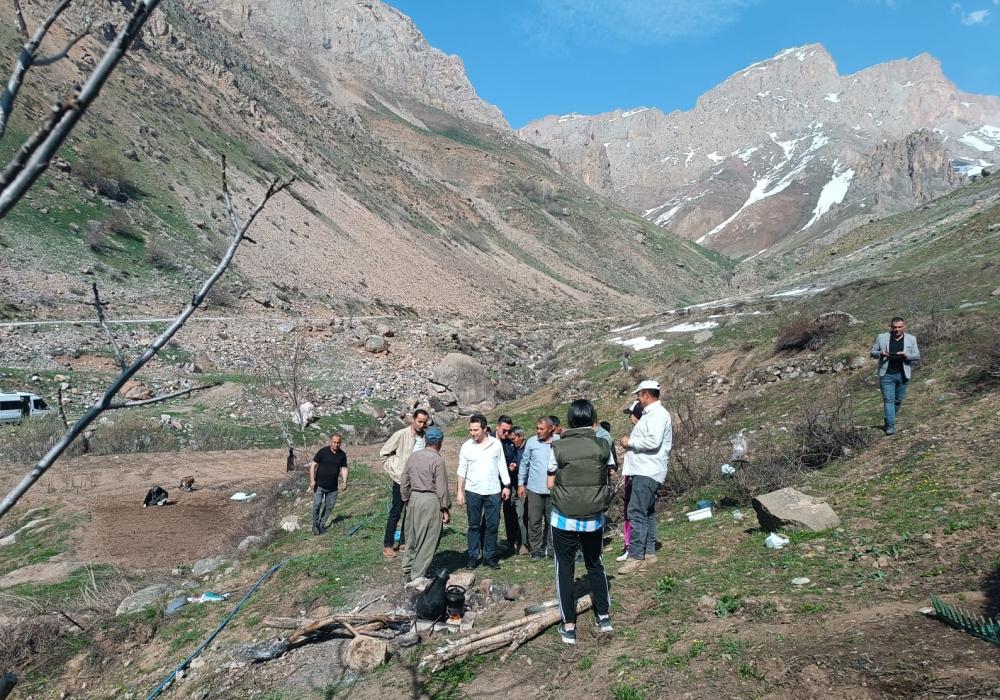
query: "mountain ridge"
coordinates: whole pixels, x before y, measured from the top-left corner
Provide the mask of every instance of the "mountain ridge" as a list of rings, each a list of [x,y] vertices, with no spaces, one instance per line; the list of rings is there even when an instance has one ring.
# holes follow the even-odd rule
[[[832,56],[818,43],[787,49],[739,70],[699,97],[693,109],[665,112],[653,107],[619,110],[591,116],[576,114],[544,117],[516,131],[519,136],[549,150],[586,184],[672,231],[737,256],[754,254],[802,231],[814,211],[821,215],[812,224],[831,231],[850,219],[862,223],[871,200],[893,201],[897,207],[918,206],[956,186],[957,180],[932,152],[936,147],[930,140],[920,140],[929,153],[915,161],[938,169],[916,175],[918,192],[866,190],[850,183],[839,201],[820,206],[820,192],[836,178],[864,166],[880,142],[902,142],[914,133],[926,129],[937,135],[951,159],[951,168],[972,175],[994,164],[985,158],[1000,146],[1000,98],[962,93],[945,76],[938,61],[929,54],[879,64],[845,75],[839,74]],[[783,197],[774,197],[773,184],[780,181]]]

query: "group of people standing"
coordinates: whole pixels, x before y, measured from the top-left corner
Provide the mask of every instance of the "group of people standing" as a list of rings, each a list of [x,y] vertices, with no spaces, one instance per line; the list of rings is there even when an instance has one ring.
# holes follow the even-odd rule
[[[583,398],[570,403],[565,429],[556,415],[539,417],[531,438],[507,416],[500,416],[491,430],[485,416],[476,413],[469,418],[469,437],[459,451],[455,502],[467,510],[467,567],[500,568],[497,541],[502,513],[510,555],[530,555],[533,560],[554,559],[558,597],[563,620],[559,630],[564,643],[576,643],[575,565],[579,554],[587,571],[598,628],[611,631],[608,582],[602,559],[606,513],[614,494],[611,473],[620,469],[626,489],[626,523],[627,545],[619,575],[633,574],[656,561],[655,495],[665,477],[672,438],[670,414],[660,402],[660,385],[649,379],[635,388],[635,401],[627,410],[632,420],[632,431],[620,439],[621,460],[611,436],[609,423],[599,423],[594,405]],[[385,557],[393,558],[403,552],[403,574],[406,581],[425,575],[435,553],[442,528],[450,519],[451,500],[446,467],[440,452],[444,436],[438,427],[427,427],[429,414],[420,408],[413,413],[410,425],[397,431],[380,449],[384,467],[393,479],[392,500],[383,541]]]
[[[620,459],[607,422],[599,422],[593,403],[582,398],[569,404],[566,430],[557,415],[539,417],[532,437],[503,414],[491,430],[485,416],[476,413],[469,418],[469,437],[460,448],[455,500],[467,513],[467,566],[473,569],[481,565],[499,569],[497,540],[502,513],[510,555],[529,555],[534,560],[553,558],[561,615],[560,636],[565,643],[576,643],[575,565],[579,556],[586,567],[598,629],[611,631],[609,588],[602,558],[607,509],[614,494],[610,473],[620,469],[625,505],[624,550],[617,560],[622,563],[617,575],[634,574],[657,561],[656,495],[667,474],[672,438],[671,416],[660,400],[660,383],[646,379],[635,388],[633,403],[626,410],[633,429],[619,440]],[[436,551],[443,526],[450,521],[451,498],[445,461],[440,453],[445,436],[423,408],[415,410],[408,425],[394,433],[380,449],[381,460],[394,485],[383,540],[384,556],[394,558],[403,553],[402,574],[406,582],[425,575]],[[890,322],[890,332],[878,335],[869,353],[879,361],[880,388],[883,396],[886,435],[892,435],[911,375],[911,366],[921,360],[915,337],[905,333],[904,319],[897,317]],[[313,533],[324,533],[339,492],[347,488],[348,467],[338,434],[310,462],[310,490],[313,494]]]

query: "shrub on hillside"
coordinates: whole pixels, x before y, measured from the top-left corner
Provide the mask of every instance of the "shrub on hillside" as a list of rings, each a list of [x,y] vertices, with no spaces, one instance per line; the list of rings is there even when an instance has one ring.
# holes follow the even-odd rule
[[[105,423],[100,424],[91,441],[91,453],[104,455],[161,452],[176,449],[176,438],[168,429],[160,425],[154,420],[137,415],[124,413]]]
[[[962,317],[942,315],[938,310],[932,309],[930,316],[913,324],[906,331],[916,336],[922,355],[929,349],[938,348],[958,340],[968,332],[969,325]]]
[[[797,320],[786,326],[779,332],[776,344],[776,352],[809,350],[814,351],[818,349],[841,330],[848,325],[849,321],[846,315],[832,314],[822,316],[812,320]]]
[[[670,458],[670,467],[660,492],[674,498],[707,485],[720,476],[719,466],[725,458],[725,446],[712,429],[711,421],[704,407],[700,405],[694,392],[687,391],[677,395],[671,410],[677,419],[673,424],[673,441]]]
[[[247,438],[245,432],[231,422],[215,419],[200,419],[191,423],[189,449],[197,451],[224,451],[254,448],[253,441]]]
[[[867,431],[856,424],[855,407],[851,396],[842,390],[834,400],[825,403],[807,402],[803,404],[799,418],[793,428],[793,433],[798,441],[795,457],[803,470],[819,469],[842,457],[849,456],[855,451],[866,446],[869,440]]]
[[[168,271],[176,269],[177,265],[173,255],[167,247],[156,238],[147,242],[145,256],[147,262],[157,269],[163,271]]]
[[[94,142],[81,149],[79,161],[73,165],[73,171],[84,185],[93,189],[106,198],[121,202],[127,201],[130,194],[138,191],[125,162],[116,155],[112,145],[105,143]]]
[[[0,433],[0,464],[25,465],[37,462],[55,443],[65,430],[58,416],[50,415],[45,417],[26,420],[17,425],[4,426]],[[70,446],[66,456],[72,456],[81,453],[81,444],[79,440]]]
[[[868,431],[856,425],[855,408],[851,397],[842,387],[833,400],[825,402],[803,402],[791,431],[791,441],[787,436],[774,432],[758,432],[751,437],[750,461],[737,465],[737,473],[728,481],[730,495],[740,504],[748,504],[755,496],[796,484],[804,472],[823,468],[835,460],[847,457],[869,444]]]
[[[972,367],[967,377],[972,391],[990,391],[1000,387],[1000,348],[996,341],[1000,334],[1000,322],[994,319],[984,326],[968,332],[965,337],[964,351]]]
[[[219,284],[215,284],[211,289],[206,297],[206,301],[209,306],[224,308],[231,308],[236,306],[238,300],[236,295],[228,288]]]
[[[87,222],[85,237],[85,241],[90,249],[96,253],[101,253],[105,252],[110,248],[110,244],[108,240],[109,232],[102,221],[91,220]]]

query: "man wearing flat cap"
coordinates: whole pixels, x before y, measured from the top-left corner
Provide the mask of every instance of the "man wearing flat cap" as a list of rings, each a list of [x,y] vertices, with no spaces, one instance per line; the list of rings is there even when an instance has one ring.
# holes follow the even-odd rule
[[[450,521],[450,497],[445,463],[440,453],[444,435],[440,428],[431,426],[424,431],[425,447],[413,453],[406,462],[400,478],[400,492],[406,508],[405,527],[405,540],[407,544],[403,560],[403,577],[405,582],[424,576],[437,549],[443,525]]]
[[[655,509],[656,494],[667,473],[668,456],[672,445],[672,430],[670,414],[660,402],[660,384],[653,380],[643,380],[633,392],[642,410],[642,415],[630,434],[621,439],[620,444],[628,452],[624,463],[623,476],[631,477],[631,493],[627,513],[631,528],[628,558],[618,572],[621,576],[635,573],[656,562],[655,548],[657,532]]]

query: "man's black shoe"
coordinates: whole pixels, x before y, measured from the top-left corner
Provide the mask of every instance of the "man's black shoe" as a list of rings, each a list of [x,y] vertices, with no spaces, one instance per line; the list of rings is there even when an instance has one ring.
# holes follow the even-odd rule
[[[500,567],[500,563],[497,561],[490,561],[492,562],[487,562],[487,566],[491,569],[494,570],[498,570],[502,567]]]
[[[477,569],[480,565],[481,562],[479,560],[475,560],[475,561],[470,560],[468,563],[466,568],[472,570]]]
[[[541,561],[544,557],[542,553],[538,552],[533,552],[530,557],[531,561]]]

